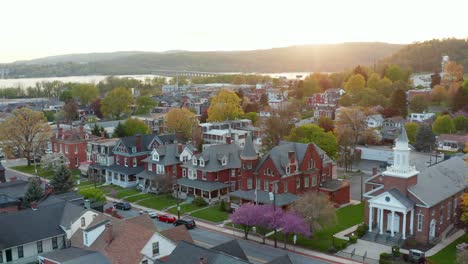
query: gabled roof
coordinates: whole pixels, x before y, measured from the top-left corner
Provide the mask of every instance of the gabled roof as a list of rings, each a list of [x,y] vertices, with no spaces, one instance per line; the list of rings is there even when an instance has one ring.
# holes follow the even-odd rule
[[[180,155],[180,153],[178,153],[178,144],[171,144],[169,145],[164,145],[154,149],[152,153],[155,151],[158,153],[159,157],[159,161],[156,161],[152,159],[152,155],[149,156],[143,160],[145,162],[157,164],[167,166],[173,165],[181,163],[179,159]]]
[[[175,134],[162,134],[158,135],[152,134],[147,134],[145,135],[137,135],[125,137],[120,138],[119,142],[123,144],[127,149],[127,153],[132,153],[132,149],[133,147],[137,147],[136,140],[138,136],[142,137],[141,138],[141,142],[142,150],[139,152],[145,152],[150,151],[153,149],[151,147],[153,142],[155,141],[160,145],[172,144],[178,142],[178,140]],[[118,143],[115,145],[117,146],[120,144]]]
[[[190,234],[187,229],[184,225],[180,225],[175,227],[161,231],[160,234],[165,237],[174,242],[175,244],[179,244],[181,241],[185,241],[190,243],[194,243],[194,242]]]
[[[64,201],[44,206],[40,206],[37,210],[27,209],[16,212],[12,212],[7,214],[0,214],[0,250],[13,247],[31,242],[65,234],[64,230],[61,228],[67,228],[71,225],[71,221],[79,218],[86,209],[66,201]]]
[[[237,240],[232,240],[213,247],[211,249],[215,251],[222,252],[231,256],[233,256],[246,261],[250,261],[249,260],[247,256],[239,244]]]
[[[206,148],[201,154],[197,154],[192,157],[198,159],[202,156],[204,161],[204,166],[199,166],[199,162],[197,165],[193,165],[192,160],[186,162],[181,166],[188,168],[198,169],[210,172],[214,172],[223,170],[227,169],[240,168],[241,164],[240,155],[241,151],[240,147],[236,144],[222,144],[218,145],[212,145]],[[222,159],[227,157],[227,161],[226,165],[222,165]]]
[[[28,183],[29,182],[21,180],[18,180],[9,182],[1,183],[0,184],[0,194],[3,194],[9,197],[14,199],[18,199],[23,197],[26,191]]]
[[[57,250],[41,254],[40,253],[40,257],[57,262],[63,264],[78,264],[82,263],[105,264],[111,264],[111,262],[103,255],[100,252],[73,247]]]
[[[285,255],[277,257],[270,261],[265,264],[293,264],[293,263],[289,257],[288,255]]]

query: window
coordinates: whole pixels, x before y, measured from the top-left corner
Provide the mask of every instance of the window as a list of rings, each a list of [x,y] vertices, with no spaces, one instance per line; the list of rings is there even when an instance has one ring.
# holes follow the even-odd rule
[[[454,198],[453,207],[453,214],[456,215],[457,203],[458,202],[457,197]]]
[[[315,164],[313,159],[310,159],[308,163],[308,169],[310,169],[314,168]]]
[[[38,241],[37,244],[37,251],[38,253],[42,253],[43,252],[43,248],[42,241]]]
[[[135,156],[133,159],[133,167],[137,167],[137,159]]]
[[[309,177],[305,177],[304,180],[304,188],[309,188]]]
[[[52,240],[52,245],[53,249],[57,249],[58,247],[57,241],[57,237],[53,237]]]
[[[159,253],[159,242],[154,242],[152,245],[152,250],[153,256],[158,255]]]
[[[439,215],[440,213],[439,218],[439,223],[442,224],[443,222],[443,212],[444,206],[442,205],[439,210]]]
[[[202,171],[202,179],[205,180],[206,180],[206,171]]]
[[[24,256],[23,246],[18,246],[17,249],[18,253],[17,251],[18,255],[18,258],[23,258]]]
[[[137,148],[136,147],[132,147],[132,152],[135,153],[137,152]]]
[[[261,190],[261,183],[260,179],[257,178],[256,181],[256,188],[257,190]]]
[[[153,164],[149,163],[148,164],[148,171],[153,171]]]
[[[296,178],[296,189],[300,189],[301,187],[301,179],[300,178]]]
[[[88,234],[87,233],[83,233],[85,234],[85,245],[88,246]]]
[[[235,169],[231,169],[231,177],[235,177],[236,176],[235,171],[236,173]]]
[[[269,181],[268,180],[264,180],[264,191],[268,191],[267,192],[269,191]]]
[[[124,158],[124,166],[127,167],[128,167],[128,159],[126,158]]]
[[[267,168],[265,174],[267,175],[271,175],[271,169],[269,168]]]
[[[78,157],[75,157],[75,165],[78,166],[79,166],[79,162]]]
[[[250,177],[248,180],[247,178],[247,189],[250,189],[248,190],[252,189],[253,181]]]
[[[227,163],[227,158],[224,156],[222,159],[222,164],[224,167]]]
[[[183,162],[187,162],[188,160],[188,156],[183,156],[182,159]]]
[[[159,157],[158,153],[154,152],[156,153],[153,153],[153,160],[158,161],[159,161]]]
[[[205,165],[203,158],[200,158],[199,162],[201,167],[204,167]]]
[[[78,152],[78,145],[75,145],[75,154],[79,153]]]
[[[312,187],[315,187],[317,185],[317,181],[316,177],[312,177]]]
[[[68,151],[69,149],[67,144],[65,147],[65,153],[69,154],[68,153]]]
[[[423,225],[423,216],[422,214],[418,214],[417,219],[418,223],[417,221],[417,229],[418,231],[422,231]]]
[[[85,227],[86,223],[85,218],[83,217],[81,217],[81,227]]]
[[[290,174],[290,166],[287,166],[286,169],[286,174]]]
[[[196,166],[197,165],[197,161],[196,157],[193,157],[192,160],[192,164]]]
[[[157,171],[155,172],[158,174],[164,174],[164,170],[165,172],[164,167],[164,166],[158,164],[156,167]]]
[[[451,215],[451,210],[452,204],[451,200],[448,204],[447,211],[447,220],[449,220]]]
[[[116,156],[116,164],[119,165],[120,165],[120,157],[118,156]]]
[[[183,172],[183,177],[187,177],[187,173],[186,169],[183,169],[182,174]]]
[[[288,182],[284,182],[283,185],[284,193],[287,193],[288,191]]]

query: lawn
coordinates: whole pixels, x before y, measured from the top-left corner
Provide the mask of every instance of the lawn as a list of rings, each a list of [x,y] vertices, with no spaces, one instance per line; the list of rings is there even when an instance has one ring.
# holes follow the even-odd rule
[[[187,213],[204,208],[205,207],[200,207],[190,203],[185,203],[187,204],[182,204],[180,205],[181,209],[180,214],[182,215],[186,213]],[[173,214],[177,214],[177,207],[172,207],[174,208],[171,208],[167,211]]]
[[[117,192],[125,189],[121,187],[116,185],[104,185],[106,186],[101,186],[97,188],[100,189],[107,195],[111,195],[114,190],[117,194]]]
[[[35,170],[34,165],[29,166],[25,165],[21,166],[18,166],[10,167],[15,170],[16,170],[33,175],[35,175]],[[39,165],[37,166],[38,176],[49,179],[53,177],[54,173],[52,170],[43,170]]]
[[[209,221],[214,222],[221,222],[227,220],[229,215],[227,212],[219,210],[219,205],[215,205],[199,211],[192,213],[191,216]]]
[[[142,193],[140,194],[134,195],[130,197],[125,198],[124,200],[130,202],[134,202],[139,201],[141,200],[155,197],[155,195],[153,194],[146,193]]]
[[[309,238],[298,236],[297,240],[297,244],[305,247],[321,251],[326,252],[330,249],[334,241],[336,246],[339,243],[343,243],[346,241],[337,238],[333,238],[333,235],[343,230],[360,223],[364,222],[364,203],[359,203],[361,204],[348,206],[337,210],[337,226],[329,227],[317,232],[313,232],[313,237]]]
[[[135,189],[123,189],[125,190],[121,190],[117,192],[117,198],[122,199],[124,197],[137,194],[140,194],[141,192]]]
[[[457,245],[464,242],[468,244],[468,234],[465,234],[453,242],[433,256],[429,257],[430,260],[436,264],[449,264],[456,263],[456,256],[457,252],[456,245]]]
[[[155,196],[152,198],[144,200],[137,203],[140,205],[158,210],[161,210],[170,206],[175,205],[177,204],[177,200],[170,195],[168,194],[166,195],[161,195]]]

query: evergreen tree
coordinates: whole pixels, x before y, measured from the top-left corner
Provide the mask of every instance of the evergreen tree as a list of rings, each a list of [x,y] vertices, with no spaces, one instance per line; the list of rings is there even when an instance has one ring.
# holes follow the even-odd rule
[[[115,137],[119,138],[121,137],[125,137],[125,126],[120,122],[119,122],[114,131],[113,135],[114,139]]]
[[[404,90],[402,89],[397,89],[392,95],[391,103],[391,107],[401,116],[404,118],[406,118],[407,114],[407,103],[406,94]]]
[[[30,206],[32,202],[36,202],[41,198],[43,197],[44,193],[44,192],[41,186],[41,181],[40,177],[31,177],[29,180],[28,187],[23,199],[23,205],[24,207],[28,207]]]
[[[435,144],[435,136],[430,126],[423,124],[419,129],[416,135],[416,140],[414,146],[417,151],[423,151],[427,152],[431,150]]]
[[[100,126],[96,123],[95,123],[92,129],[91,133],[96,136],[100,136]]]
[[[50,182],[51,186],[54,188],[54,192],[57,193],[61,193],[68,192],[72,190],[74,186],[74,182],[70,171],[66,166],[62,165],[56,170],[54,176]]]

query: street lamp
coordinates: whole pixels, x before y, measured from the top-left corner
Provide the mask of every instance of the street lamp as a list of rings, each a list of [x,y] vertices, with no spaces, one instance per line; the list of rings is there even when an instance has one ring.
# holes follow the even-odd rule
[[[174,184],[173,187],[176,192],[177,206],[177,216],[179,221],[180,219],[180,211],[179,196],[179,192],[178,188],[175,188],[179,186],[176,184]]]
[[[269,197],[271,202],[272,200],[273,204],[273,208],[274,212],[273,215],[275,223],[274,234],[274,247],[277,248],[277,237],[276,220],[276,182],[274,182],[270,184],[270,188]]]

